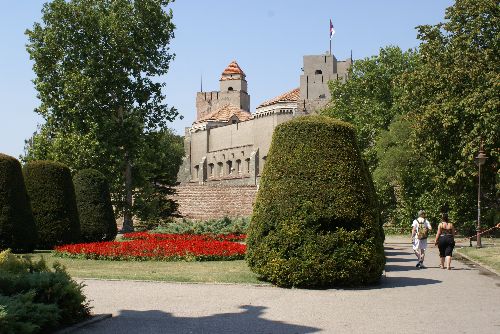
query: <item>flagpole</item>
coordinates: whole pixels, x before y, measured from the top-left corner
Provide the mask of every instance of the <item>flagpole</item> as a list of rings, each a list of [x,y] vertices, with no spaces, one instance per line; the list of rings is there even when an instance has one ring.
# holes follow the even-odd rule
[[[331,56],[332,54],[332,39],[334,32],[332,21],[330,18],[329,36],[330,38],[330,46],[329,50]]]

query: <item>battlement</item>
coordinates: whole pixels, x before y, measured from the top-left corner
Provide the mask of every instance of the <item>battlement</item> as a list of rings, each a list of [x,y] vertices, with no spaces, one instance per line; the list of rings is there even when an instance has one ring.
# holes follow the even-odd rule
[[[231,104],[243,110],[250,112],[250,96],[244,91],[236,91],[220,91],[202,92],[198,92],[196,96],[196,111],[197,109],[196,121],[197,121],[207,116],[218,109],[228,104]]]

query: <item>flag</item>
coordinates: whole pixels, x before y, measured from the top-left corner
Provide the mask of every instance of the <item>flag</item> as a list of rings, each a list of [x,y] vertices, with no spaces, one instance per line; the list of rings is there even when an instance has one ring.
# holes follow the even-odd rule
[[[330,20],[330,39],[331,41],[332,37],[335,33],[335,32],[331,19]]]

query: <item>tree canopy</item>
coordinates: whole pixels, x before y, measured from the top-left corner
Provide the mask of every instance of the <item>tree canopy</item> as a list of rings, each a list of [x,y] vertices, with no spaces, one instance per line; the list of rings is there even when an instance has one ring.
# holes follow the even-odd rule
[[[332,98],[332,102],[328,108],[324,110],[323,114],[350,122],[356,126],[360,146],[371,169],[375,168],[376,162],[374,146],[380,131],[387,130],[389,125],[400,112],[394,102],[400,92],[395,79],[400,75],[411,71],[415,68],[417,59],[415,51],[411,50],[404,52],[398,47],[391,46],[380,49],[379,55],[355,61],[349,72],[349,79],[345,84],[339,81],[329,82]]]
[[[178,116],[176,109],[165,104],[164,85],[157,78],[166,74],[174,57],[169,48],[175,26],[172,21],[172,11],[167,8],[171,0],[54,0],[44,5],[42,12],[42,23],[35,23],[32,29],[26,31],[29,41],[27,49],[34,64],[33,68],[36,75],[34,82],[41,104],[35,111],[44,117],[46,122],[27,145],[26,159],[52,158],[66,163],[74,170],[85,168],[95,168],[104,173],[110,182],[116,205],[124,209],[125,229],[131,229],[133,178],[132,169],[138,160],[147,135],[152,132],[166,131],[168,124]]]
[[[460,224],[466,224],[474,221],[476,217],[478,168],[473,163],[482,137],[489,158],[482,172],[483,211],[486,222],[493,223],[498,217],[499,195],[498,170],[500,114],[499,74],[500,10],[496,0],[457,0],[455,4],[447,9],[444,22],[434,25],[425,25],[417,27],[420,44],[417,49],[404,52],[394,47],[381,48],[379,55],[354,62],[350,75],[350,79],[345,85],[331,82],[332,104],[324,113],[353,123],[357,129],[360,146],[374,178],[378,193],[384,208],[384,218],[386,222],[406,225],[419,208],[426,208],[436,220],[440,211],[449,209],[451,218]]]
[[[500,70],[500,8],[497,0],[457,0],[455,4],[447,9],[444,22],[433,26],[426,25],[418,27],[418,38],[423,42],[419,45],[421,66],[401,81],[403,94],[399,103],[413,122],[413,130],[409,139],[417,154],[425,159],[424,172],[434,185],[429,191],[427,205],[432,206],[449,204],[454,210],[455,218],[463,220],[474,220],[475,214],[478,169],[473,162],[478,152],[481,138],[483,139],[490,158],[483,171],[483,187],[486,213],[492,223],[494,213],[498,207],[498,190],[495,190],[495,175],[498,170],[498,161],[500,142],[498,131],[500,127]]]

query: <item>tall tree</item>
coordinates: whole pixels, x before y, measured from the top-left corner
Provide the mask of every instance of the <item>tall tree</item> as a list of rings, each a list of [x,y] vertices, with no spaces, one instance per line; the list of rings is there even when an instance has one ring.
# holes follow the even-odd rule
[[[332,97],[329,107],[324,110],[323,114],[352,123],[356,127],[358,141],[364,158],[372,174],[381,206],[383,221],[398,224],[408,220],[415,205],[410,195],[412,186],[409,181],[415,173],[418,174],[417,163],[413,164],[412,169],[408,170],[408,161],[402,157],[413,157],[407,143],[407,139],[410,123],[403,120],[400,116],[404,111],[396,103],[401,93],[400,89],[399,78],[404,75],[413,72],[418,65],[418,57],[416,52],[412,50],[403,52],[399,47],[390,46],[381,48],[378,55],[360,60],[355,61],[350,70],[349,79],[346,83],[336,82],[330,82],[330,89]]]
[[[133,175],[132,171],[145,137],[151,131],[164,128],[178,116],[177,111],[164,103],[163,85],[154,78],[166,74],[174,55],[168,50],[175,26],[172,22],[172,11],[167,8],[171,0],[55,0],[44,5],[42,12],[42,23],[35,23],[32,29],[26,31],[29,41],[27,48],[34,65],[36,77],[34,81],[41,103],[35,111],[44,117],[46,122],[41,131],[44,135],[33,142],[48,140],[50,145],[62,145],[69,143],[75,148],[74,152],[84,152],[85,158],[78,158],[93,162],[84,167],[105,167],[107,174],[114,177],[116,204],[123,208],[125,231],[133,230],[132,215]]]
[[[480,138],[484,139],[485,145],[489,158],[483,170],[483,211],[491,224],[494,220],[493,216],[499,212],[498,185],[495,190],[495,176],[498,172],[498,161],[500,142],[498,131],[500,127],[500,85],[500,8],[498,0],[457,0],[454,5],[446,9],[445,22],[434,25],[426,25],[418,27],[418,37],[422,42],[420,46],[421,67],[401,80],[402,95],[398,103],[413,121],[413,130],[409,140],[417,154],[425,159],[425,174],[432,181],[433,187],[429,189],[428,206],[436,210],[447,203],[454,217],[461,222],[473,221],[477,215],[475,211],[477,196],[477,174],[478,170],[473,161],[478,152]]]
[[[380,132],[387,129],[395,116],[401,113],[394,102],[399,93],[396,80],[399,75],[413,71],[416,65],[416,53],[411,50],[403,52],[399,47],[390,46],[380,49],[379,55],[355,61],[349,72],[349,79],[345,84],[339,81],[330,82],[330,89],[332,97],[329,107],[324,110],[323,114],[352,123],[357,128],[359,145],[371,171],[376,167],[377,163],[375,148],[376,139]]]

